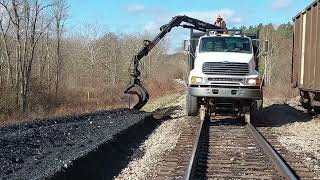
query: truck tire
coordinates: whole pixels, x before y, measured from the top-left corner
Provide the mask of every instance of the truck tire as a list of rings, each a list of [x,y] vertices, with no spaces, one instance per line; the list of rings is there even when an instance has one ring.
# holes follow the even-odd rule
[[[187,111],[188,116],[197,116],[199,112],[199,109],[198,98],[190,95],[191,94],[187,93],[186,101],[186,105]]]
[[[257,102],[257,106],[258,110],[262,110],[263,108],[263,94],[261,99],[256,101]]]
[[[260,109],[261,104],[259,104],[259,101],[256,101],[252,102],[250,109],[250,120],[251,124],[255,125],[257,124],[259,120],[258,121],[259,116],[258,118],[258,112]]]

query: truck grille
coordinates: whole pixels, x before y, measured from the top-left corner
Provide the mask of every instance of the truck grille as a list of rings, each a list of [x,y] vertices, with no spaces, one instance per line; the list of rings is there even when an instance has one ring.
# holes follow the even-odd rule
[[[225,75],[242,76],[247,75],[249,72],[249,65],[246,63],[232,63],[226,62],[228,63],[220,62],[206,62],[208,63],[204,63],[202,69],[203,73],[209,75]]]

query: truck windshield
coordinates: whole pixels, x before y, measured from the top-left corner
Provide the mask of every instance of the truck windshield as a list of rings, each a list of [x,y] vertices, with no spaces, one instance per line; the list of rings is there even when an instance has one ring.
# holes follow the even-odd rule
[[[250,39],[245,37],[205,37],[201,39],[200,48],[199,52],[228,52],[247,53],[252,53]]]

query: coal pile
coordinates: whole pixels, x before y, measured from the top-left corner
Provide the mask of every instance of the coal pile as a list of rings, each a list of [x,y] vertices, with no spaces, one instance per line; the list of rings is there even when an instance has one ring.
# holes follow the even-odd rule
[[[141,112],[133,110],[123,109],[108,111],[102,111],[80,115],[57,118],[52,118],[13,125],[0,128],[0,179],[45,179],[68,169],[78,159],[86,156],[93,151],[98,151],[99,147],[109,141],[113,141],[115,137],[129,129],[145,122],[152,115],[149,113]]]

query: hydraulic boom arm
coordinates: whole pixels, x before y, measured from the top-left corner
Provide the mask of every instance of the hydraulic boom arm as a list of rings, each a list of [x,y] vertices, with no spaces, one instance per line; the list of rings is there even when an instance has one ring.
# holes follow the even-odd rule
[[[132,78],[130,83],[126,90],[125,89],[126,100],[128,104],[130,109],[141,109],[147,102],[149,98],[149,95],[146,89],[142,86],[140,78],[141,74],[139,70],[139,62],[143,57],[148,55],[148,54],[166,34],[170,32],[172,28],[180,26],[184,28],[194,29],[205,32],[209,30],[216,29],[214,30],[220,29],[223,31],[221,28],[206,22],[183,15],[184,16],[176,16],[172,18],[172,20],[167,24],[160,27],[160,32],[152,41],[146,40],[144,42],[144,46],[140,49],[138,53],[134,55],[132,60],[133,62],[133,69],[131,74]],[[180,25],[184,22],[188,24]]]

